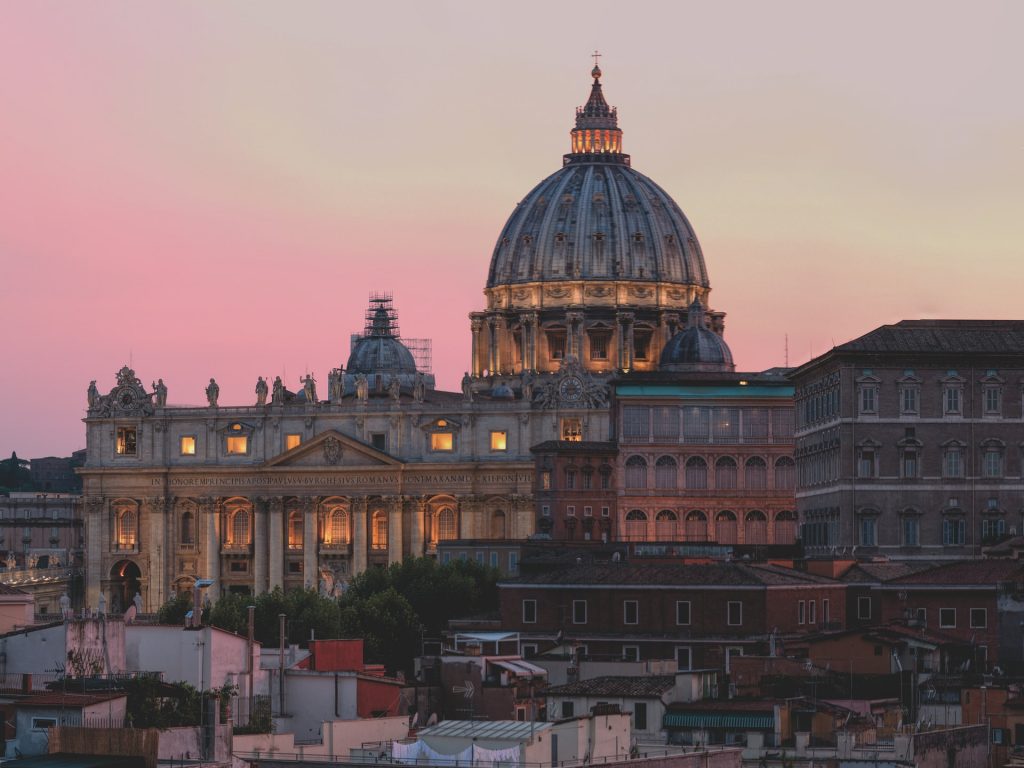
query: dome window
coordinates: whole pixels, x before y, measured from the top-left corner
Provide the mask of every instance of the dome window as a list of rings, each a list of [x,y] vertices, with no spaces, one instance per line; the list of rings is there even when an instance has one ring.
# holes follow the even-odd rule
[[[561,232],[555,234],[555,238],[554,238],[556,243],[564,243],[565,241],[565,234]]]
[[[644,243],[644,237],[642,233],[636,232],[633,236],[633,241],[636,243]]]

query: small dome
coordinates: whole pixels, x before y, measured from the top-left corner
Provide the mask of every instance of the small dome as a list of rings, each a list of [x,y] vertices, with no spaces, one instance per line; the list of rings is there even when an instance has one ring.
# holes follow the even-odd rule
[[[415,361],[411,352],[399,339],[397,319],[391,304],[390,296],[371,298],[371,308],[367,311],[365,333],[353,342],[346,368],[349,374],[371,374],[376,373],[415,374],[417,370]]]
[[[731,351],[723,338],[706,327],[704,320],[704,308],[698,301],[694,301],[688,311],[688,327],[674,335],[662,351],[660,362],[660,370],[675,371],[714,371],[729,372],[735,369]]]

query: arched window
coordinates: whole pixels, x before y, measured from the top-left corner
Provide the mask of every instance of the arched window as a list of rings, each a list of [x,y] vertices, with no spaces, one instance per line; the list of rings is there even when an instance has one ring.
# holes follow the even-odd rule
[[[496,510],[492,513],[491,520],[491,539],[504,539],[506,536],[505,530],[506,520],[506,514],[501,510]]]
[[[245,546],[249,544],[249,537],[250,521],[248,509],[236,509],[232,514],[230,520],[230,531],[231,541],[229,542],[235,546]]]
[[[767,517],[764,512],[758,510],[754,510],[747,513],[745,518],[746,524],[745,536],[746,538],[746,543],[760,545],[767,544]]]
[[[702,457],[694,456],[687,460],[685,467],[685,484],[687,489],[706,489],[708,469],[707,463]]]
[[[774,543],[779,544],[791,544],[795,542],[796,535],[797,519],[795,512],[791,511],[781,511],[776,514],[774,524]]]
[[[627,514],[625,520],[626,534],[627,540],[646,540],[647,518],[646,513],[641,510],[630,510]]]
[[[625,487],[628,489],[646,489],[647,485],[647,462],[642,456],[632,456],[625,462]]]
[[[437,513],[436,518],[437,540],[454,540],[458,538],[457,520],[454,509],[447,507],[443,507]]]
[[[757,456],[748,458],[745,464],[745,469],[744,484],[746,489],[751,490],[764,490],[767,486],[767,465],[763,458]]]
[[[716,489],[735,489],[737,486],[737,465],[735,460],[730,457],[721,457],[716,461],[715,468],[715,485]]]
[[[738,543],[738,532],[736,515],[732,511],[724,510],[716,514],[715,525],[715,538],[718,543],[723,544],[734,544]]]
[[[676,489],[677,485],[677,474],[678,466],[676,460],[670,456],[663,456],[657,459],[655,467],[655,487],[660,490],[667,490]]]
[[[776,460],[774,469],[775,473],[775,488],[778,490],[790,490],[795,488],[796,471],[795,470],[795,463],[792,458],[783,456]]]
[[[346,546],[349,541],[349,520],[348,511],[343,507],[330,507],[326,515],[323,533],[323,544],[333,546]]]
[[[656,536],[659,541],[668,541],[676,538],[676,532],[678,517],[674,511],[670,510],[662,510],[657,513],[655,520]]]
[[[121,508],[116,515],[116,548],[119,550],[133,550],[138,546],[137,532],[138,534],[137,515],[134,509],[128,508]]]
[[[195,517],[191,509],[187,508],[182,512],[180,519],[179,544],[184,547],[193,547],[195,544]]]
[[[304,525],[302,512],[297,510],[289,512],[288,517],[288,549],[300,549],[303,547]]]
[[[388,517],[386,512],[382,510],[378,510],[372,513],[371,524],[371,548],[377,550],[388,549]]]
[[[686,541],[707,541],[707,517],[703,511],[697,510],[693,510],[688,513],[685,520],[686,532]]]

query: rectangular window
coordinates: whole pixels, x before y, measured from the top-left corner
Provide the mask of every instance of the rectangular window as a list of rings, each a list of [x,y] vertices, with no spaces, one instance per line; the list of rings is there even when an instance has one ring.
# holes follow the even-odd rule
[[[585,490],[590,490],[592,487],[592,472],[588,471],[584,471],[582,475],[582,488]]]
[[[625,625],[634,625],[638,623],[638,601],[634,600],[627,600],[623,602],[623,620]]]
[[[119,455],[136,455],[137,451],[137,432],[135,427],[118,427],[116,431],[116,453]]]
[[[485,561],[485,552],[481,551],[476,551],[475,556],[476,562],[481,565],[483,565]]]
[[[582,441],[583,433],[582,420],[578,418],[563,418],[561,421],[561,438],[563,441],[578,442]]]
[[[964,518],[947,518],[943,520],[943,545],[951,546],[965,545],[966,524]]]
[[[870,547],[876,546],[877,524],[876,518],[872,516],[862,516],[859,520],[859,545]]]
[[[574,717],[574,701],[561,701],[561,715],[562,719]]]
[[[943,465],[943,473],[945,477],[954,478],[963,477],[963,471],[962,454],[960,446],[950,446],[945,449]]]
[[[876,474],[876,453],[874,448],[865,447],[860,449],[859,453],[858,468],[858,476],[864,478],[874,477]]]
[[[742,602],[738,601],[729,601],[727,604],[727,624],[730,626],[741,626],[743,622],[742,619]]]
[[[496,452],[507,450],[507,432],[496,430],[490,432],[490,450]]]
[[[634,332],[634,360],[647,360],[649,354],[652,332],[643,330],[636,329]]]
[[[574,490],[576,486],[576,472],[572,470],[567,470],[565,473],[565,488],[568,490]]]
[[[675,653],[678,670],[688,670],[692,668],[692,650],[690,647],[682,646],[676,646]]]
[[[987,609],[983,608],[970,608],[970,628],[987,628]]]
[[[551,471],[542,471],[540,474],[540,482],[541,490],[551,490]]]
[[[602,331],[593,331],[590,335],[590,358],[593,360],[607,360],[610,337],[610,333]]]
[[[639,652],[639,647],[635,645],[623,646],[622,653],[623,660],[628,661],[639,661],[640,657]]]
[[[566,515],[569,517],[576,517],[576,509],[575,505],[567,505],[566,510]]]
[[[437,452],[449,452],[453,450],[454,444],[454,437],[453,433],[430,433],[430,450]]]
[[[229,570],[233,573],[248,573],[248,562],[245,560],[231,560]]]
[[[857,608],[857,617],[861,620],[870,620],[872,617],[872,601],[870,597],[863,596],[858,597]]]
[[[573,624],[587,624],[587,600],[574,600],[572,607]]]
[[[607,506],[602,506],[601,509],[601,516],[605,518],[609,517],[610,515],[610,508]]]
[[[560,360],[565,357],[566,335],[563,331],[550,331],[546,334],[548,345],[549,355],[552,360]]]
[[[988,449],[983,455],[983,473],[985,477],[996,478],[1003,476],[1003,470],[1002,451],[995,449]]]
[[[918,476],[918,455],[916,449],[904,449],[902,456],[902,473],[904,478],[914,478]]]
[[[956,628],[956,609],[952,608],[939,608],[939,628]]]
[[[959,415],[961,412],[961,390],[959,386],[947,386],[944,391],[944,410],[947,415]]]
[[[180,436],[179,447],[181,456],[194,456],[196,453],[196,440],[195,436]]]
[[[524,599],[522,603],[522,617],[523,623],[530,624],[536,623],[537,619],[537,601],[534,599]]]
[[[985,388],[985,411],[987,415],[999,415],[1001,412],[1001,390],[997,387],[990,386]]]
[[[822,599],[822,622],[827,625],[830,621],[830,599]]]
[[[378,451],[387,452],[387,433],[371,433],[370,438],[371,446]]]
[[[816,609],[816,600],[810,600],[808,604],[808,624],[817,624]]]
[[[541,515],[544,517],[550,517],[550,505],[542,505],[541,510]]]
[[[538,646],[535,644],[521,644],[521,655],[525,658],[531,658],[537,655],[538,651]]]
[[[901,413],[915,416],[918,412],[918,388],[911,386],[902,387],[901,394]]]
[[[916,610],[915,615],[917,620],[922,627],[927,627],[927,609],[918,607]]]
[[[676,623],[681,626],[690,625],[691,621],[691,601],[676,601]]]
[[[593,517],[593,506],[584,506],[583,511],[583,517]]]
[[[634,702],[633,707],[633,728],[642,731],[647,729],[647,706],[645,702]]]
[[[623,440],[632,442],[648,440],[650,435],[649,426],[649,408],[642,406],[624,406],[623,411]]]
[[[46,730],[57,726],[57,721],[55,718],[39,717],[32,717],[32,730]]]
[[[903,546],[914,547],[919,546],[919,527],[920,529],[919,518],[908,516],[902,518]]]
[[[302,439],[302,435],[298,433],[293,433],[285,435],[285,451],[291,450],[301,445]]]
[[[511,574],[516,574],[518,571],[518,552],[508,552],[508,572]]]
[[[862,386],[860,390],[860,414],[872,414],[876,413],[877,407],[877,387],[873,386]]]
[[[493,550],[489,555],[490,567],[497,569],[499,566],[499,553]]]
[[[244,435],[236,435],[226,437],[226,452],[230,455],[243,455],[248,453],[248,438]]]
[[[802,625],[805,624],[805,613],[806,605],[805,601],[801,600],[798,603],[798,617],[798,624]]]

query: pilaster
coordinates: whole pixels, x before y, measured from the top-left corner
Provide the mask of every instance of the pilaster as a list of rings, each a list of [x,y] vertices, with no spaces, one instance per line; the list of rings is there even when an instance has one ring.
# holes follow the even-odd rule
[[[317,521],[316,516],[317,506],[317,499],[313,497],[304,497],[302,501],[303,525],[303,565],[304,585],[307,589],[316,586],[318,582],[317,553]]]
[[[403,557],[403,518],[404,497],[400,496],[387,498],[388,520],[388,560],[389,564],[402,562]]]
[[[149,578],[146,611],[151,612],[156,610],[165,602],[168,579],[166,560],[166,541],[168,500],[164,497],[153,497],[145,500],[144,506],[149,530]]]
[[[268,590],[267,576],[268,554],[267,542],[268,536],[268,514],[269,500],[265,497],[259,497],[253,500],[254,513],[253,550],[253,592],[257,595]]]
[[[103,523],[107,517],[107,501],[101,497],[88,497],[85,502],[86,526],[86,578],[85,593],[87,609],[92,610],[98,605],[102,581],[102,555],[110,550],[109,539],[104,536]]]
[[[366,570],[367,564],[367,501],[365,497],[355,499],[353,503],[353,543],[352,576],[356,576]]]
[[[284,501],[281,496],[270,497],[268,508],[268,542],[269,546],[268,561],[269,589],[283,588],[283,572],[284,552],[283,529]]]
[[[424,553],[424,522],[427,511],[427,500],[423,498],[415,500],[415,505],[410,517],[411,522],[410,529],[410,549],[412,557],[421,557]]]
[[[214,601],[219,597],[220,577],[220,547],[219,520],[221,513],[221,502],[205,496],[199,503],[200,509],[206,521],[207,533],[205,539],[206,552],[205,563],[205,577],[213,582],[206,592],[210,600]]]

